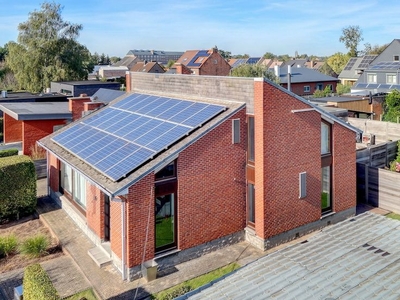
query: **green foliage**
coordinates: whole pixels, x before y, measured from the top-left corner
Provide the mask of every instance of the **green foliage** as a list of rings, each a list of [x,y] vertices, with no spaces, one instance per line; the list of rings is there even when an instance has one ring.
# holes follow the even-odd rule
[[[276,55],[270,52],[266,52],[263,56],[263,58],[268,59],[272,59],[276,58]]]
[[[32,213],[35,209],[37,201],[36,194],[36,176],[34,164],[32,160],[27,156],[19,155],[17,156],[13,156],[0,158],[0,221],[12,218],[18,218],[19,216]]]
[[[219,54],[225,59],[228,60],[233,57],[232,56],[232,55],[230,51],[225,51],[217,48],[217,46],[215,46],[218,50]]]
[[[168,69],[172,67],[175,63],[175,61],[173,60],[169,60],[166,66],[167,69],[168,67]]]
[[[19,249],[21,253],[22,254],[33,258],[42,256],[42,255],[46,254],[46,250],[50,244],[49,241],[46,236],[42,235],[43,234],[38,234],[38,235],[28,238],[22,242]]]
[[[23,284],[24,292],[23,291],[24,300],[56,300],[61,299],[59,296],[57,291],[54,287],[48,275],[45,271],[40,264],[34,264],[25,268],[23,280]]]
[[[389,44],[380,45],[376,44],[373,46],[369,43],[364,44],[365,48],[363,52],[363,55],[378,55],[382,53],[386,48]]]
[[[398,141],[397,144],[397,155],[396,159],[389,164],[389,168],[391,171],[400,172],[399,168],[400,168],[398,164],[400,163],[400,141]]]
[[[62,9],[60,4],[45,2],[41,6],[41,10],[37,11],[31,12],[27,21],[19,24],[18,28],[19,32],[18,39],[18,43],[12,42],[8,43],[8,54],[6,58],[6,62],[8,66],[13,72],[17,80],[20,88],[33,92],[39,92],[50,86],[50,81],[75,80],[82,80],[87,78],[89,72],[93,70],[93,64],[90,53],[86,47],[79,44],[76,40],[83,25],[72,24],[63,20],[61,15]]]
[[[343,69],[346,65],[350,58],[351,57],[347,54],[344,54],[340,52],[338,52],[327,58],[327,63],[336,74],[340,74]]]
[[[95,295],[92,289],[88,289],[88,290],[83,291],[66,298],[64,299],[69,300],[85,300],[83,299],[90,300],[96,300],[98,299]]]
[[[345,94],[350,92],[351,91],[351,87],[347,85],[344,85],[340,83],[338,83],[336,89],[336,93],[339,95]]]
[[[2,157],[6,157],[18,155],[19,151],[20,150],[13,148],[9,148],[11,149],[0,150],[0,158]]]
[[[386,214],[385,217],[392,218],[390,219],[400,220],[400,215],[395,213],[388,213],[390,214]]]
[[[395,89],[390,92],[390,93],[386,95],[384,105],[384,110],[383,119],[384,121],[393,122],[397,122],[397,118],[400,117],[400,91]]]
[[[342,29],[342,34],[339,39],[340,42],[344,43],[345,47],[349,50],[348,55],[351,57],[357,57],[358,55],[358,51],[357,49],[359,44],[363,39],[362,35],[362,31],[359,26],[352,25]]]
[[[339,75],[335,72],[334,71],[326,61],[318,70],[320,72],[324,74],[329,76],[336,77]]]
[[[328,97],[332,92],[332,90],[327,86],[323,89],[325,90],[316,90],[313,95],[316,98]]]
[[[18,243],[17,240],[16,236],[13,234],[9,234],[11,235],[0,237],[0,258],[1,256],[5,256],[7,257],[14,252],[17,248]]]
[[[184,282],[178,285],[160,292],[154,295],[152,295],[152,299],[163,300],[169,299],[173,299],[186,293],[190,291],[198,288],[204,285],[225,275],[232,272],[240,267],[237,263],[231,263],[231,264],[208,273]]]
[[[279,83],[279,78],[276,77],[275,74],[267,69],[266,67],[267,66],[251,64],[253,65],[247,64],[243,64],[233,69],[231,73],[231,76],[238,77],[263,77],[268,79],[276,83]]]

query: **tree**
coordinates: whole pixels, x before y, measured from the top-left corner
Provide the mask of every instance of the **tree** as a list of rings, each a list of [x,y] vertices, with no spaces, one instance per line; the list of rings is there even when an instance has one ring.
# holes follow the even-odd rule
[[[231,76],[238,77],[263,77],[268,79],[276,83],[279,83],[279,78],[276,77],[275,74],[267,69],[266,66],[253,64],[251,65],[247,64],[243,64],[233,69],[231,73]]]
[[[328,64],[336,74],[340,74],[343,69],[346,65],[350,58],[351,57],[347,54],[344,54],[340,52],[338,52],[332,55],[333,56],[328,57],[327,61],[326,61]]]
[[[384,108],[383,120],[385,121],[392,122],[397,122],[397,118],[400,117],[400,91],[395,89],[394,89],[385,97]]]
[[[171,68],[175,63],[177,61],[173,60],[169,60],[166,66],[167,69]]]
[[[121,60],[121,58],[116,56],[112,56],[111,58],[110,56],[110,60],[111,64],[115,64],[117,62]]]
[[[8,53],[8,48],[6,43],[4,46],[5,47],[1,47],[0,45],[0,62],[4,61],[6,56]]]
[[[29,17],[27,21],[19,24],[18,28],[19,32],[18,38],[18,42],[10,42],[8,45],[8,53],[6,60],[7,65],[15,75],[20,88],[33,92],[39,92],[50,86],[50,81],[75,80],[81,80],[86,79],[88,75],[93,69],[93,64],[90,53],[87,48],[76,41],[80,31],[82,30],[82,25],[71,23],[63,20],[61,15],[62,9],[60,4],[44,2],[41,6],[41,10],[29,13]]]
[[[232,55],[230,51],[225,51],[217,48],[219,53],[225,60],[230,60],[228,59],[232,58]]]
[[[365,49],[363,51],[363,55],[378,55],[382,53],[386,48],[388,45],[389,44],[380,45],[376,44],[373,46],[369,43],[365,43],[367,44],[364,44]]]
[[[276,58],[276,55],[270,52],[266,52],[263,56],[263,58],[268,59],[272,59]]]
[[[345,47],[349,50],[348,55],[351,57],[357,57],[358,55],[358,51],[357,49],[359,44],[363,39],[362,35],[362,31],[359,26],[356,26],[352,25],[342,29],[342,34],[339,39],[340,42],[344,43]]]

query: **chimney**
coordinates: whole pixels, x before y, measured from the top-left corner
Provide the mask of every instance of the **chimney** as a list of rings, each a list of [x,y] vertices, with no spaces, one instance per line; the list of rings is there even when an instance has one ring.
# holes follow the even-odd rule
[[[74,97],[68,98],[69,102],[69,110],[72,114],[72,117],[73,121],[74,121],[82,117],[84,110],[84,106],[85,102],[91,102],[90,97],[87,96],[87,94],[82,94],[78,97]]]
[[[125,74],[126,84],[126,92],[130,92],[131,90],[131,78],[129,70],[128,72],[127,70]]]
[[[280,77],[280,67],[277,65],[274,66],[274,71],[275,75],[279,80]]]
[[[287,80],[287,88],[290,92],[291,90],[291,67],[292,66],[288,65]]]

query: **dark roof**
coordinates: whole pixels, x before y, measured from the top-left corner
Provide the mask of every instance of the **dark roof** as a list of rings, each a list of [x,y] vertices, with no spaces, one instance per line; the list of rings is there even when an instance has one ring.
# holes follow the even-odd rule
[[[83,81],[58,81],[53,83],[69,85],[74,86],[86,86],[103,85],[109,85],[113,86],[116,85],[120,85],[120,83],[118,82],[111,82],[92,80],[87,80]]]
[[[135,49],[133,50],[129,50],[127,54],[128,55],[136,55],[134,56],[143,55],[167,55],[174,56],[181,55],[185,52],[176,51],[172,51],[156,50],[139,50]]]
[[[217,104],[225,106],[227,109],[176,143],[134,171],[118,181],[114,181],[103,174],[91,166],[87,163],[60,146],[51,139],[62,132],[75,125],[75,122],[40,140],[38,143],[43,147],[52,153],[61,160],[80,172],[85,177],[91,182],[95,183],[106,193],[113,196],[125,193],[127,188],[157,168],[169,162],[184,149],[196,141],[241,109],[245,107],[245,103],[221,101],[215,100],[204,100],[203,103]],[[79,120],[80,122],[84,122],[88,118],[94,117],[108,107],[114,105],[133,94],[128,92],[125,97],[121,97],[112,102],[107,106]],[[185,100],[197,101],[186,97]]]
[[[7,97],[5,98],[0,95],[0,101],[1,103],[6,102],[63,102],[67,102],[68,100],[66,95],[55,93],[48,93],[34,94],[26,92],[10,92],[12,93],[7,93]]]
[[[304,242],[295,244],[269,254],[223,277],[177,299],[290,299],[400,299],[400,293],[400,227],[400,222],[377,214],[367,212],[353,218],[325,228]]]
[[[108,103],[125,94],[125,91],[122,91],[110,89],[100,88],[96,93],[91,96],[91,100],[94,102],[101,102]]]
[[[0,110],[17,120],[40,120],[63,119],[72,120],[72,114],[69,110],[69,102],[30,102],[28,103],[6,103],[0,104]]]
[[[333,81],[338,82],[339,80],[337,78],[330,76],[324,74],[316,70],[302,67],[300,68],[294,67],[292,68],[291,69],[291,83],[299,83],[316,82],[320,82]],[[279,78],[281,83],[287,83],[288,81],[287,75],[288,71],[288,67],[281,67],[280,70],[280,76]],[[272,72],[275,69],[271,69]]]

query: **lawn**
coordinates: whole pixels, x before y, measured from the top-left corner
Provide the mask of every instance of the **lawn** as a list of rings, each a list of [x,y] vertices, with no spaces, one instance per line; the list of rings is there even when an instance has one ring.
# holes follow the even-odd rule
[[[65,298],[65,300],[79,300],[83,299],[90,300],[98,300],[98,299],[95,295],[92,289],[88,289],[88,290],[83,291],[72,296]]]
[[[156,294],[152,295],[152,299],[162,300],[173,299],[190,291],[198,288],[231,272],[241,267],[236,263],[231,263],[231,264],[215,270],[206,274],[200,276],[184,282],[171,288],[167,289]]]
[[[395,213],[390,213],[384,216],[387,216],[385,217],[391,218],[396,220],[400,220],[400,215]]]
[[[156,224],[156,247],[158,247],[170,244],[174,242],[174,234],[173,230],[174,230],[172,221],[172,217],[157,217]]]

